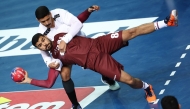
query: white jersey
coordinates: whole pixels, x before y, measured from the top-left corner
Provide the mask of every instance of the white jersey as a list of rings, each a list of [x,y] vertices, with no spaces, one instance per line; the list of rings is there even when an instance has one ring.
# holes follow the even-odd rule
[[[78,20],[78,18],[74,16],[74,15],[63,9],[53,9],[55,10],[51,10],[51,14],[54,19],[55,23],[55,27],[54,28],[50,28],[50,30],[47,30],[47,27],[46,27],[41,24],[40,24],[38,29],[38,33],[44,34],[46,32],[48,38],[53,41],[54,40],[54,36],[57,34],[62,32],[67,33],[62,39],[63,40],[67,43],[73,38],[76,34],[80,36],[85,36],[85,34],[84,33],[80,31],[82,27],[82,23]],[[51,56],[49,52],[45,51],[41,51],[41,54],[47,66],[52,62],[55,61],[60,63],[61,64],[63,64],[58,60],[54,60]],[[61,67],[57,70],[61,70]],[[61,66],[63,65],[61,65],[59,65]]]

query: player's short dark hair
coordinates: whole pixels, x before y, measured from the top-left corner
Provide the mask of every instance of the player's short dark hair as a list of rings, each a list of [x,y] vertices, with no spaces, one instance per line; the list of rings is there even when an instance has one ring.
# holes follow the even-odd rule
[[[46,16],[50,14],[50,13],[49,9],[45,6],[40,6],[36,9],[35,14],[35,15],[38,20],[45,17]]]
[[[177,100],[174,96],[168,95],[169,96],[164,96],[161,101],[162,108],[165,109],[179,109],[179,104]]]
[[[40,37],[40,36],[44,36],[44,35],[40,33],[37,33],[33,36],[32,41],[32,45],[36,47],[36,43],[37,43]]]

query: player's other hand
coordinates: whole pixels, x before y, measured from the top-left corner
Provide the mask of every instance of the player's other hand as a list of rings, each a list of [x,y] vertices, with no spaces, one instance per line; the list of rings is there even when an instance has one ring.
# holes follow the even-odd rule
[[[100,9],[98,5],[94,5],[88,8],[88,12],[92,12],[97,11]]]
[[[25,73],[25,77],[23,81],[22,82],[18,82],[18,83],[22,83],[22,84],[26,83],[30,84],[32,80],[32,79],[28,77],[28,74],[26,70]]]
[[[55,69],[59,68],[60,64],[55,61],[56,62],[53,62],[48,65],[50,69],[51,68]]]
[[[66,50],[66,45],[65,41],[61,40],[59,45],[58,46],[60,53],[64,53]]]

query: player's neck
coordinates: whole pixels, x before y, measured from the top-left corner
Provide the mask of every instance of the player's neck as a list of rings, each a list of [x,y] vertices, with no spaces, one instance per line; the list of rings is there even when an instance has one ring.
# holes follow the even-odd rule
[[[55,26],[55,21],[53,19],[52,24],[50,28],[54,28]]]

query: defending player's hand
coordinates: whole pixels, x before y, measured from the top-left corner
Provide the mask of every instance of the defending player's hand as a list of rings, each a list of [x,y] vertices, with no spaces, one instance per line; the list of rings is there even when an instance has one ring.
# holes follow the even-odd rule
[[[21,82],[16,82],[18,83],[22,83],[22,84],[26,83],[30,84],[32,79],[28,77],[28,74],[26,70],[25,72],[25,77],[23,81]]]
[[[94,5],[88,8],[88,12],[92,12],[97,11],[101,8],[98,7],[100,6]]]
[[[48,65],[50,69],[51,68],[55,69],[59,68],[60,64],[59,63],[55,61],[56,62],[53,62]]]
[[[60,53],[64,53],[66,50],[66,45],[65,41],[61,40],[60,44],[58,46]]]

